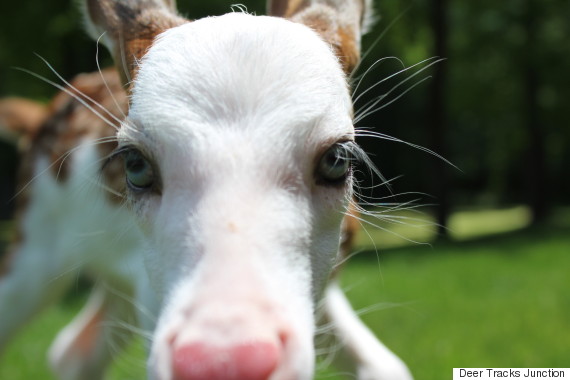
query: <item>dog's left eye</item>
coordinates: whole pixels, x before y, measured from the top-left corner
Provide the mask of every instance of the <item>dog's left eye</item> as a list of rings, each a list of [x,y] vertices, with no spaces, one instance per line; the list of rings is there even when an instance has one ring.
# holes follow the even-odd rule
[[[149,188],[154,184],[155,178],[154,172],[152,167],[148,160],[137,150],[131,149],[124,154],[124,160],[127,183],[132,190],[144,190]]]
[[[326,184],[338,184],[344,182],[348,175],[350,170],[350,153],[346,145],[342,143],[337,143],[327,150],[319,160],[316,170],[317,177]]]

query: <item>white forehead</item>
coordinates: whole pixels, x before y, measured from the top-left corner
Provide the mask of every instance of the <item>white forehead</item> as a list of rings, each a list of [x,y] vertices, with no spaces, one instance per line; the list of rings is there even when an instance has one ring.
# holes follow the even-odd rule
[[[154,135],[156,130],[161,136],[166,131],[178,138],[189,134],[194,137],[211,131],[230,128],[259,130],[265,134],[308,133],[312,126],[335,121],[330,134],[350,132],[351,103],[344,75],[330,47],[306,26],[275,17],[260,17],[239,13],[206,18],[168,30],[160,36],[143,59],[134,86],[130,116],[146,135]]]

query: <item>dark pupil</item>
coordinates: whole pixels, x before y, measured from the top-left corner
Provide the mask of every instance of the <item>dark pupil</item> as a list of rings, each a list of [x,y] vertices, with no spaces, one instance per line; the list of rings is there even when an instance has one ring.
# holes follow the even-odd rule
[[[323,158],[321,164],[320,170],[325,179],[332,181],[336,181],[342,179],[346,176],[348,168],[348,162],[346,154],[347,153],[345,148],[341,146],[336,146],[327,152]]]
[[[343,159],[340,153],[341,153],[339,148],[329,153],[328,158],[327,158],[329,166],[334,168],[335,167],[343,164]]]
[[[327,165],[333,173],[338,173],[339,170],[343,169],[346,164],[346,160],[343,148],[338,148],[329,152],[326,158]]]
[[[126,165],[127,170],[132,173],[139,173],[143,171],[146,167],[146,163],[142,158],[138,157],[132,157],[132,156],[127,158]]]

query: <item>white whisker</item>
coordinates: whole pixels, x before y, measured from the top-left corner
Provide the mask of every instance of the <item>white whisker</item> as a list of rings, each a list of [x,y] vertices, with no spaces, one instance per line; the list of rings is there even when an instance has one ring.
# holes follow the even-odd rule
[[[385,94],[381,95],[365,104],[362,109],[356,112],[355,119],[355,125],[364,118],[368,116],[385,107],[385,105],[370,113],[382,100],[386,98],[392,93],[400,87],[426,70],[432,66],[444,60],[442,59],[437,59],[427,65],[409,76],[394,86],[387,92]],[[402,93],[402,94],[395,99],[387,103],[390,104],[397,100],[404,94],[415,87],[420,83],[426,80],[424,77],[420,82],[413,85]],[[420,62],[420,64],[427,61],[434,59],[432,58]],[[392,74],[389,78],[393,77],[395,75],[400,74],[399,73]]]
[[[99,103],[90,97],[80,91],[70,83],[63,78],[51,65],[48,61],[41,56],[36,54],[47,66],[65,85],[74,90],[77,94],[77,96],[71,92],[65,91],[72,96],[77,100],[80,100],[79,96],[93,103],[94,105],[105,113],[112,119],[118,123],[118,125],[114,124],[110,124],[114,129],[118,130],[122,120],[116,116],[104,107]],[[87,106],[86,103],[82,103],[93,112],[95,113],[94,109]],[[97,116],[101,117],[100,114],[96,113]],[[102,81],[107,85],[106,84],[105,80]],[[105,121],[106,119],[101,118]]]
[[[105,33],[104,33],[99,36],[99,37],[96,42],[96,54],[95,59],[98,71],[100,75],[100,77],[105,86],[117,109],[121,114],[123,117],[123,121],[127,116],[124,112],[122,108],[114,95],[103,75],[100,65],[99,60],[99,51],[100,41],[102,37],[103,37]],[[119,120],[119,123],[121,123],[121,120]]]
[[[390,105],[398,100],[405,95],[410,91],[421,84],[432,77],[427,77],[422,79],[405,90],[396,97],[388,102],[382,104],[382,106],[375,108],[382,101],[388,96],[391,91],[372,100],[372,104],[368,107],[365,107],[365,111],[364,111],[355,118],[355,124],[367,117],[373,114]]]
[[[125,48],[122,28],[120,28],[119,31],[119,46],[121,62],[121,66],[126,79],[127,79],[127,86],[131,84],[133,79],[130,74],[127,61],[125,52]]]
[[[412,5],[410,5],[389,23],[368,48],[366,52],[362,56],[352,73],[351,76],[358,71],[360,67],[366,59],[376,46],[381,40],[402,17],[408,12]]]
[[[66,93],[74,98],[97,116],[108,125],[116,130],[120,127],[113,123],[96,110],[84,100],[74,93],[65,87],[54,82],[38,74],[26,69],[17,67],[14,69],[24,72],[37,78],[45,82]]]
[[[60,163],[58,169],[56,177],[58,177],[60,173],[61,169],[61,165],[63,164],[63,160],[65,160],[72,154],[79,149],[83,148],[85,143],[83,143],[73,148],[59,157],[53,162],[45,168],[35,175],[18,190],[15,194],[10,200],[11,202],[15,199],[20,195],[35,181],[41,176],[53,168],[56,164]],[[113,142],[117,139],[113,136],[104,137],[90,141],[89,144],[95,145],[104,143]]]
[[[122,299],[130,304],[135,307],[138,311],[152,322],[157,322],[158,316],[145,306],[138,303],[136,298],[128,294],[106,284],[104,284],[106,290],[110,293]]]
[[[460,170],[459,168],[449,161],[442,156],[436,153],[431,150],[420,145],[414,144],[400,139],[383,133],[370,131],[369,130],[357,129],[355,136],[359,137],[370,137],[379,138],[384,140],[396,142],[404,144],[427,153],[436,157],[440,159],[456,169]]]
[[[436,57],[433,57],[426,59],[406,68],[402,61],[398,59],[398,60],[404,67],[404,69],[398,71],[378,81],[374,84],[361,93],[353,100],[353,104],[356,104],[360,98],[368,93],[379,85],[389,80],[418,66],[425,63],[430,61],[436,59]],[[364,73],[366,74],[372,67],[372,66]],[[396,59],[398,58],[392,57],[387,57]],[[426,66],[424,69],[428,68],[430,66]],[[356,90],[355,88],[354,94],[356,94]],[[388,93],[383,96],[386,96],[390,93]],[[397,86],[392,89],[393,91]],[[362,107],[366,107],[367,104]],[[378,62],[376,60],[375,64]],[[437,63],[436,61],[432,63]],[[420,71],[416,73],[417,75]],[[411,78],[406,78],[409,79]]]
[[[399,58],[395,57],[384,57],[375,61],[362,75],[359,80],[357,84],[352,91],[352,96],[356,95],[361,84],[365,77],[379,64],[389,59],[395,60],[399,63],[405,68],[405,64]],[[353,105],[355,105],[360,97],[367,92],[372,88],[381,83],[389,79],[389,77],[382,80],[369,88],[362,93],[358,95],[356,99],[353,99]],[[402,72],[406,70],[400,71]]]

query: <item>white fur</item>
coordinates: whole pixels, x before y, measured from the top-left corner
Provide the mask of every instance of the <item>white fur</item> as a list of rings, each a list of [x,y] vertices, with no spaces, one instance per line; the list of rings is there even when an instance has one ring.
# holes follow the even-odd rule
[[[160,319],[151,355],[151,370],[160,378],[169,378],[169,366],[159,366],[169,362],[172,348],[163,343],[174,335],[178,346],[197,340],[229,345],[245,338],[276,342],[279,335],[287,335],[283,365],[274,379],[310,378],[312,370],[313,301],[319,299],[338,250],[340,224],[347,199],[345,191],[314,186],[313,164],[321,147],[353,134],[348,93],[342,72],[327,46],[309,28],[283,20],[235,13],[201,20],[172,29],[162,35],[143,60],[134,89],[128,128],[123,128],[119,136],[123,142],[140,144],[157,163],[164,187],[161,196],[150,196],[133,201],[140,204],[139,215],[148,225],[150,249],[147,253],[147,266],[151,280],[168,301]],[[197,310],[191,318],[180,316],[193,308]],[[235,323],[246,315],[250,316],[242,326]],[[221,315],[220,320],[212,326],[212,315]],[[312,220],[324,221],[316,227]]]
[[[133,308],[132,301],[136,288],[143,290],[146,277],[136,277],[144,268],[134,253],[140,252],[143,239],[139,229],[134,223],[130,212],[125,207],[117,208],[107,202],[104,190],[95,185],[99,177],[99,159],[95,148],[89,141],[78,148],[70,159],[70,176],[63,182],[56,179],[49,168],[47,157],[40,157],[35,168],[36,179],[30,184],[30,202],[23,216],[23,228],[24,240],[15,255],[10,271],[0,282],[0,348],[5,346],[10,336],[32,316],[46,306],[58,299],[77,278],[80,272],[92,275],[104,284],[103,288],[112,287],[114,292],[123,294],[130,302],[122,298],[116,301],[122,310]],[[108,362],[110,336],[103,334],[91,358],[93,362],[85,361],[86,356],[73,351],[70,357],[68,347],[80,330],[72,328],[81,324],[81,316],[61,333],[50,352],[52,363],[62,379],[86,379],[101,373],[93,370],[103,371],[102,363]],[[116,308],[105,318],[111,322],[120,322],[122,318]],[[141,314],[141,322],[146,318]]]
[[[31,294],[46,296],[45,286],[55,282],[63,268],[74,276],[78,266],[97,272],[104,282],[86,310],[56,341],[51,357],[61,377],[71,379],[86,378],[90,368],[107,360],[98,348],[93,363],[83,363],[69,352],[70,343],[99,311],[107,313],[109,318],[122,318],[126,309],[106,307],[121,303],[116,290],[137,298],[138,305],[155,306],[154,298],[138,268],[144,254],[147,274],[158,299],[158,322],[153,336],[149,362],[149,377],[163,380],[172,379],[172,351],[197,341],[219,346],[230,346],[247,341],[264,341],[280,347],[280,360],[270,380],[311,379],[313,375],[315,306],[322,297],[339,249],[341,221],[351,195],[351,186],[322,186],[315,182],[314,169],[319,156],[335,142],[353,137],[351,99],[341,67],[329,47],[310,28],[281,19],[235,13],[185,24],[163,33],[144,57],[136,78],[129,115],[118,135],[120,144],[137,146],[154,164],[162,185],[161,193],[129,193],[130,211],[104,202],[101,190],[91,186],[97,160],[90,148],[81,149],[70,158],[74,163],[70,180],[60,185],[46,172],[34,182],[34,201],[25,217],[31,241],[25,243],[14,272],[27,265],[26,260],[49,262],[53,269],[29,284],[13,276],[0,285],[0,305],[8,305],[16,287],[29,285]],[[366,330],[337,290],[329,290],[328,311],[343,339],[348,340],[359,379],[410,379],[408,370]],[[3,306],[0,339],[11,325],[4,322],[7,309]],[[59,245],[43,253],[47,240]],[[15,312],[12,325],[23,312]],[[47,202],[52,208],[39,207]],[[79,247],[84,256],[76,256]]]

